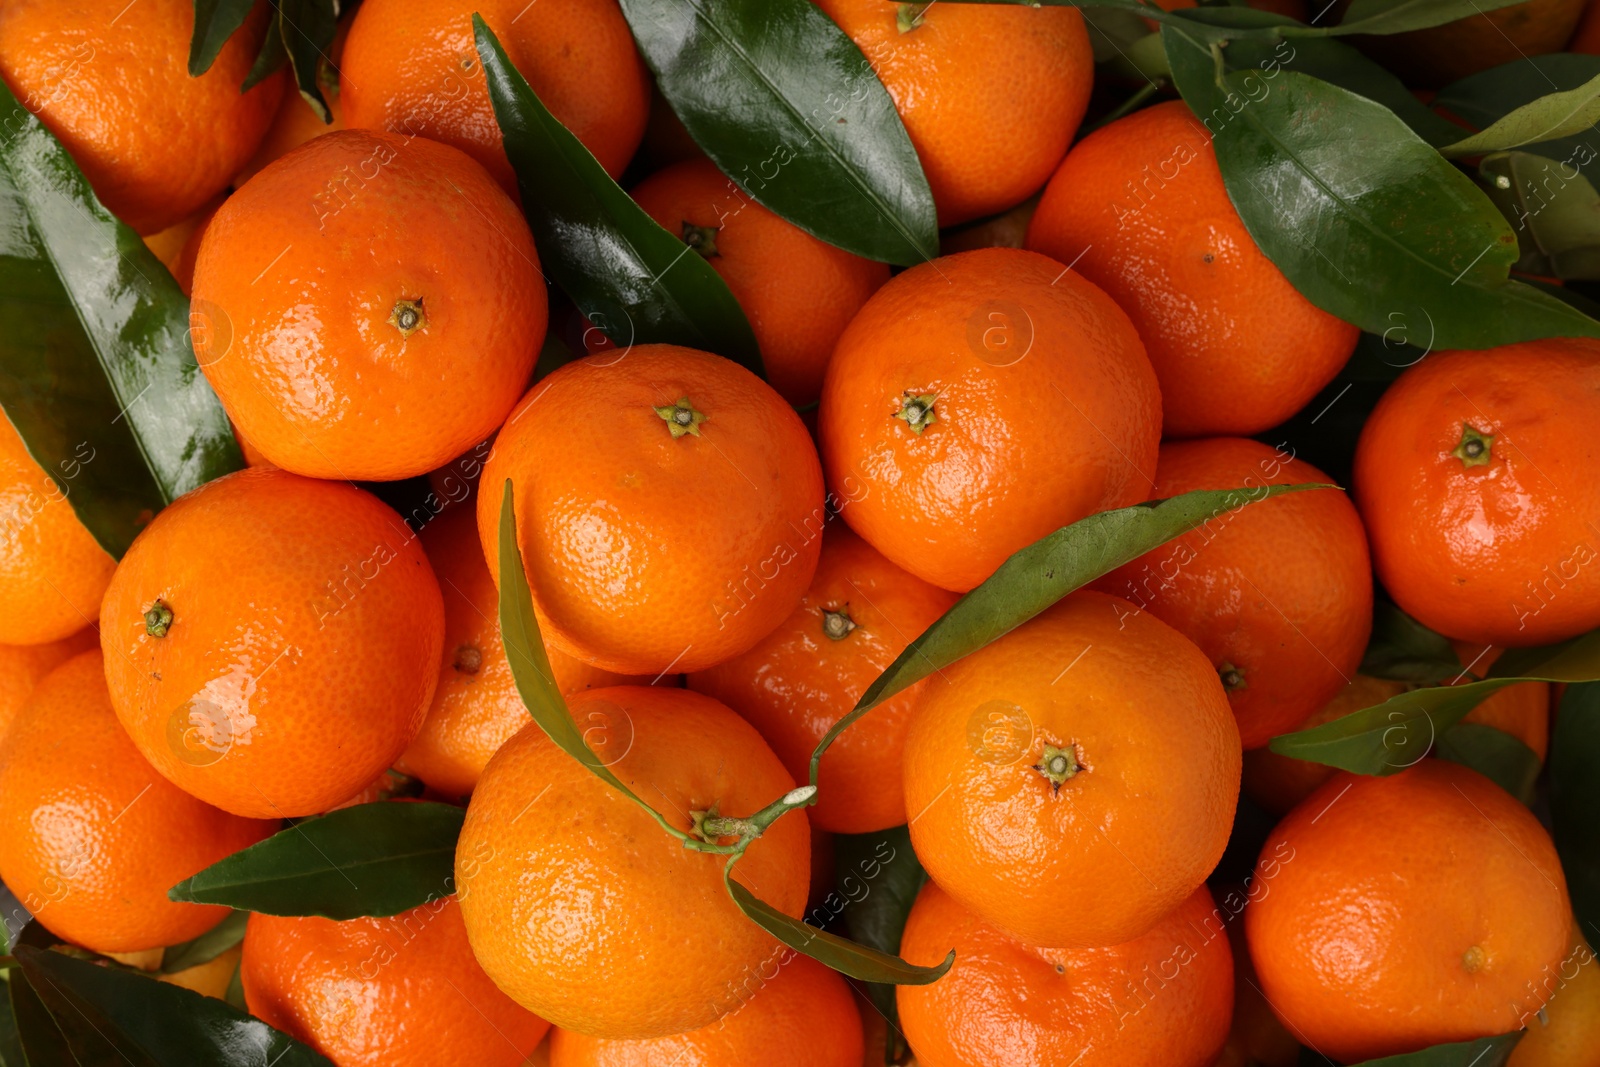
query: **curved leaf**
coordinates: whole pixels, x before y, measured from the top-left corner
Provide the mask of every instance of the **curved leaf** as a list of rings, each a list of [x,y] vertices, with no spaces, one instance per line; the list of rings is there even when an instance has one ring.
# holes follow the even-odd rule
[[[1528,0],[1352,0],[1340,24],[1329,31],[1338,34],[1369,34],[1386,35],[1433,27],[1497,9],[1523,3]]]
[[[813,919],[842,918],[852,940],[885,953],[898,954],[908,914],[927,876],[912,847],[908,827],[903,825],[870,834],[834,834],[835,888],[812,913]],[[866,993],[890,1026],[887,1035],[891,1046],[904,1043],[898,1032],[897,1003],[893,985],[867,982]],[[897,1062],[890,1054],[885,1063]]]
[[[211,961],[241,943],[244,935],[249,913],[242,911],[234,911],[210,930],[189,941],[164,948],[159,970],[165,974],[173,974]]]
[[[1472,1041],[1439,1045],[1415,1052],[1366,1061],[1351,1067],[1504,1067],[1524,1031],[1520,1031]],[[1315,1062],[1320,1065],[1326,1063],[1326,1058],[1318,1055]]]
[[[1228,192],[1252,237],[1303,296],[1321,308],[1374,334],[1392,330],[1397,315],[1437,347],[1482,348],[1548,336],[1600,336],[1600,324],[1535,288],[1506,280],[1519,251],[1511,227],[1480,190],[1383,106],[1326,82],[1289,70],[1218,74],[1219,51],[1183,34],[1169,21],[1163,28],[1175,81],[1184,99],[1213,134],[1216,155]]]
[[[622,0],[622,8],[662,93],[695,140],[747,195],[816,237],[864,257],[912,266],[938,255],[937,221],[928,181],[891,98],[854,42],[809,0]]]
[[[104,1062],[129,1067],[254,1063],[285,1067],[331,1067],[330,1061],[298,1041],[222,1001],[122,969],[106,967],[33,946],[19,946],[17,956],[28,979],[53,1016],[82,1067]]]
[[[1498,659],[1483,680],[1463,684],[1416,689],[1398,695],[1380,705],[1366,708],[1313,728],[1276,737],[1268,745],[1274,752],[1363,774],[1390,775],[1413,765],[1430,751],[1436,740],[1495,690],[1525,681],[1582,682],[1600,678],[1600,629],[1566,642],[1546,647],[1509,650]]]
[[[1488,195],[1517,229],[1522,255],[1517,264],[1518,271],[1565,279],[1600,279],[1600,193],[1578,167],[1600,157],[1593,147],[1582,143],[1571,157],[1559,161],[1541,153],[1547,148],[1565,143],[1556,141],[1530,146],[1534,151],[1512,151],[1490,155],[1482,160],[1478,169]],[[1571,300],[1573,295],[1559,288],[1554,295]]]
[[[452,805],[431,802],[383,801],[342,809],[297,823],[224,859],[174,886],[169,892],[170,899],[224,905],[273,915],[318,915],[333,919],[394,915],[454,893],[454,852],[465,811]]]
[[[17,1042],[24,1054],[14,1066],[8,1058],[4,1067],[81,1067],[51,1013],[19,968],[7,974],[9,1008],[16,1025]]]
[[[1476,129],[1485,129],[1515,110],[1531,104],[1553,91],[1576,90],[1600,75],[1600,56],[1569,53],[1558,53],[1520,59],[1469,76],[1443,88],[1430,105],[1440,112],[1458,117]],[[1529,151],[1550,158],[1568,160],[1586,139],[1572,136],[1527,146]]]
[[[1549,764],[1552,833],[1566,878],[1574,912],[1587,939],[1600,937],[1600,821],[1594,816],[1600,809],[1600,738],[1600,684],[1590,683],[1570,686],[1563,695],[1551,740]]]
[[[1482,723],[1461,721],[1439,736],[1435,754],[1440,758],[1466,766],[1486,776],[1524,804],[1531,804],[1534,798],[1534,787],[1541,769],[1540,757],[1518,738],[1504,731]]]
[[[535,238],[543,268],[567,293],[582,313],[624,349],[636,343],[673,343],[715,352],[763,374],[757,343],[745,315],[720,276],[689,244],[660,227],[610,178],[588,150],[547,111],[479,16],[474,15],[474,28],[492,102],[510,162],[518,177],[524,211]]]
[[[1443,154],[1452,158],[1470,156],[1536,144],[1570,136],[1591,128],[1600,118],[1600,74],[1580,87],[1571,90],[1553,92],[1509,112],[1479,132],[1441,148]]]
[[[255,0],[194,0],[194,24],[188,60],[188,72],[190,76],[199,76],[209,69],[229,37],[243,25],[253,6]]]
[[[1381,602],[1375,606],[1372,634],[1358,673],[1372,677],[1424,684],[1456,680],[1465,670],[1449,639],[1423,626],[1393,604]]]
[[[91,533],[114,556],[120,556],[147,520],[165,504],[208,480],[244,466],[224,410],[198,368],[190,344],[188,302],[166,269],[136,234],[102,207],[65,149],[0,82],[0,109],[10,114],[7,137],[0,140],[0,308],[0,406]]]
[[[1092,515],[1060,529],[1015,553],[915,639],[865,691],[854,708],[828,731],[811,758],[811,781],[815,785],[821,757],[837,736],[873,707],[931,674],[981,648],[1033,618],[1076,589],[1180,535],[1237,508],[1289,492],[1336,487],[1319,484],[1297,484],[1196,492]]]
[[[339,0],[277,0],[277,12],[274,27],[280,37],[291,68],[294,81],[302,97],[325,124],[331,117],[319,78],[319,67],[325,61],[331,63],[328,53],[336,32],[339,7]]]

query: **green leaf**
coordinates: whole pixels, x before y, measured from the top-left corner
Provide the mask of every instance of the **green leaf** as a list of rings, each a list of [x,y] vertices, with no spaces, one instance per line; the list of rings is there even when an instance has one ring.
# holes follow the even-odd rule
[[[1517,230],[1522,255],[1516,266],[1521,271],[1568,279],[1600,279],[1600,194],[1579,168],[1600,157],[1595,150],[1584,143],[1571,158],[1561,161],[1523,150],[1492,154],[1481,161],[1479,171],[1488,195]]]
[[[1451,681],[1461,676],[1465,670],[1448,638],[1427,628],[1390,603],[1380,602],[1375,607],[1372,633],[1359,673],[1372,677],[1424,684]]]
[[[701,148],[747,195],[814,236],[864,257],[906,266],[938,256],[937,220],[927,179],[891,98],[854,42],[809,0],[622,0],[622,8],[662,93]]]
[[[209,962],[243,942],[249,912],[236,911],[226,917],[210,930],[191,940],[165,948],[159,970],[165,974],[172,974]]]
[[[728,860],[724,872],[725,884],[737,907],[746,915],[784,944],[798,952],[811,957],[848,976],[866,982],[900,985],[926,985],[943,976],[955,961],[953,948],[943,962],[933,968],[912,965],[895,955],[848,940],[790,917],[757,898],[731,877],[736,858]]]
[[[394,915],[454,893],[453,869],[455,845],[464,817],[464,809],[433,802],[383,801],[346,808],[300,822],[226,858],[174,886],[168,893],[171,900],[216,904],[275,915],[318,915],[333,919]]]
[[[1481,131],[1517,109],[1533,104],[1551,92],[1576,90],[1600,75],[1600,56],[1569,53],[1558,53],[1521,59],[1468,76],[1444,88],[1430,105],[1439,112],[1454,115]],[[1528,150],[1553,159],[1568,159],[1585,143],[1585,138],[1571,136],[1528,146]]]
[[[1600,823],[1594,816],[1600,809],[1600,733],[1600,684],[1591,683],[1569,686],[1562,697],[1551,741],[1549,763],[1551,821],[1553,838],[1561,860],[1575,914],[1586,937],[1592,941],[1600,934]]]
[[[1506,150],[1571,136],[1590,128],[1600,119],[1600,74],[1574,90],[1553,92],[1510,112],[1479,132],[1440,148],[1446,157],[1456,158]]]
[[[1462,721],[1445,731],[1439,739],[1435,754],[1440,758],[1466,766],[1489,778],[1525,805],[1533,803],[1535,784],[1542,766],[1538,755],[1517,737],[1486,724]]]
[[[1213,133],[1217,159],[1230,196],[1253,239],[1301,293],[1320,308],[1379,335],[1395,327],[1396,315],[1436,348],[1480,348],[1552,336],[1600,336],[1600,324],[1537,289],[1507,280],[1519,251],[1511,227],[1480,190],[1385,107],[1332,84],[1292,71],[1219,73],[1213,49],[1174,30],[1170,21],[1163,30],[1176,83],[1184,99]]]
[[[318,66],[325,61],[331,62],[328,55],[337,28],[338,0],[277,0],[279,16],[277,27],[291,67],[294,81],[304,99],[325,123],[330,121],[331,115],[321,89]]]
[[[209,69],[230,36],[243,25],[253,6],[254,0],[194,0],[194,24],[188,61],[188,74],[198,77]]]
[[[18,1042],[25,1055],[14,1064],[7,1058],[4,1067],[80,1067],[53,1016],[20,970],[13,970],[6,975],[9,1006],[17,1028]]]
[[[908,914],[927,876],[912,848],[908,827],[903,825],[870,834],[834,834],[835,891],[825,898],[819,909],[842,918],[852,940],[885,953],[898,954]],[[865,990],[875,1006],[889,1024],[889,1042],[892,1047],[904,1041],[899,1037],[896,996],[892,985],[868,982]]]
[[[285,29],[283,25],[281,11],[274,7],[269,20],[268,29],[256,58],[241,87],[241,91],[247,91],[281,69],[290,60],[284,42]]]
[[[1338,34],[1371,34],[1386,35],[1433,27],[1527,1],[1523,0],[1354,0],[1346,11],[1340,24],[1331,31]]]
[[[1439,1045],[1415,1052],[1366,1061],[1351,1067],[1504,1067],[1524,1031],[1520,1031],[1472,1041]],[[1320,1067],[1324,1067],[1329,1061],[1310,1050],[1303,1050],[1301,1063],[1313,1063]]]
[[[1389,775],[1409,767],[1425,756],[1439,737],[1458,723],[1472,708],[1498,689],[1525,681],[1582,682],[1600,678],[1600,629],[1556,645],[1508,650],[1498,659],[1483,680],[1457,685],[1423,688],[1402,693],[1379,705],[1366,708],[1313,728],[1276,737],[1268,745],[1274,752],[1363,774]]]
[[[283,1033],[217,999],[124,970],[110,968],[31,946],[22,946],[16,951],[29,980],[47,1006],[83,1067],[104,1062],[129,1067],[256,1063],[284,1067],[331,1067],[329,1060]]]
[[[73,160],[41,123],[0,83],[0,109],[12,115],[0,151],[0,305],[0,404],[36,459],[71,502],[80,520],[112,556],[120,556],[152,514],[181,494],[244,464],[223,409],[197,366],[188,338],[188,302],[169,273],[133,230],[116,220],[97,200]]]
[[[477,44],[508,158],[519,179],[523,207],[536,241],[543,269],[563,288],[584,315],[624,349],[638,343],[673,343],[715,352],[762,374],[759,349],[744,313],[717,272],[684,241],[656,224],[610,177],[582,144],[553,118],[506,55],[491,30],[474,15]]]
[[[815,785],[820,758],[836,737],[869,710],[927,676],[980,649],[1039,614],[1076,589],[1213,518],[1240,507],[1286,493],[1335,487],[1317,483],[1202,491],[1095,514],[1053,532],[1010,556],[989,578],[969,592],[917,637],[865,691],[854,708],[828,731],[811,758],[811,781]]]

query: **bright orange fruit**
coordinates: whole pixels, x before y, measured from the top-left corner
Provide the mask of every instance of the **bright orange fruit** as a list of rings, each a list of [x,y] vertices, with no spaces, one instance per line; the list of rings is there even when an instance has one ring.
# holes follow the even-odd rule
[[[98,631],[92,626],[88,626],[74,634],[58,641],[37,645],[0,645],[0,739],[4,736],[10,725],[41,679],[67,660],[82,652],[99,648]]]

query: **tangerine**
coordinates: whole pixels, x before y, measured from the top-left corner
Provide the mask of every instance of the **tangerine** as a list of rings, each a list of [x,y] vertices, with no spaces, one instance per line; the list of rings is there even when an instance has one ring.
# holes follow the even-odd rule
[[[67,660],[80,653],[99,647],[98,631],[92,626],[88,626],[71,636],[49,643],[37,645],[0,645],[0,739],[4,736],[10,725],[41,679]]]

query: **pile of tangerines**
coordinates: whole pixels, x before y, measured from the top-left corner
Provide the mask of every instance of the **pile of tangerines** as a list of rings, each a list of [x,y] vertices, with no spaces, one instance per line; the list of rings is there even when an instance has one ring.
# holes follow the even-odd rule
[[[411,913],[350,919],[252,913],[239,943],[169,980],[222,997],[233,980],[249,1013],[339,1065],[853,1066],[911,1057],[926,1067],[1291,1064],[1302,1052],[1346,1064],[1525,1030],[1512,1064],[1600,1064],[1600,987],[1549,831],[1524,803],[1472,768],[1430,755],[1366,776],[1273,753],[1271,739],[1383,703],[1414,684],[1362,674],[1379,587],[1417,626],[1449,640],[1469,683],[1506,648],[1554,644],[1600,626],[1593,427],[1600,421],[1600,344],[1573,338],[1429,354],[1391,385],[1361,429],[1348,494],[1269,432],[1308,406],[1349,360],[1360,332],[1302,297],[1253,241],[1227,195],[1205,127],[1172,98],[1093,124],[1091,39],[1073,8],[819,0],[888,87],[927,175],[950,253],[898,272],[825,243],[743,195],[663,111],[617,0],[367,0],[345,17],[323,73],[328,125],[279,73],[242,92],[271,13],[260,3],[201,77],[184,70],[195,14],[187,0],[2,0],[0,76],[70,154],[102,204],[146,240],[192,300],[194,354],[250,462],[160,509],[118,560],[91,535],[11,422],[0,421],[0,878],[60,951],[135,971],[217,926],[227,909],[169,898],[175,884],[310,817],[407,793],[465,807],[452,883]],[[685,346],[607,341],[547,286],[472,40],[478,10],[539,97],[649,215],[714,267],[750,319],[767,374]],[[1088,517],[1194,491],[1313,486],[1225,510],[933,671],[843,731],[811,770],[817,745],[917,638],[1021,549]],[[897,947],[919,977],[885,1001],[747,918],[724,886],[725,856],[686,847],[657,823],[740,850],[733,881],[793,919],[836,897],[832,840],[905,828],[922,880]],[[501,623],[505,498],[554,683],[594,759],[655,811],[637,806],[531,719]],[[1496,692],[1468,716],[1546,756],[1552,687],[1529,681]],[[1243,883],[1214,877],[1245,807],[1280,818]],[[402,517],[385,485],[421,478],[429,504]],[[799,808],[757,829],[742,820],[785,795]],[[861,888],[831,916],[892,892],[855,869]],[[565,337],[579,358],[535,367]]]

